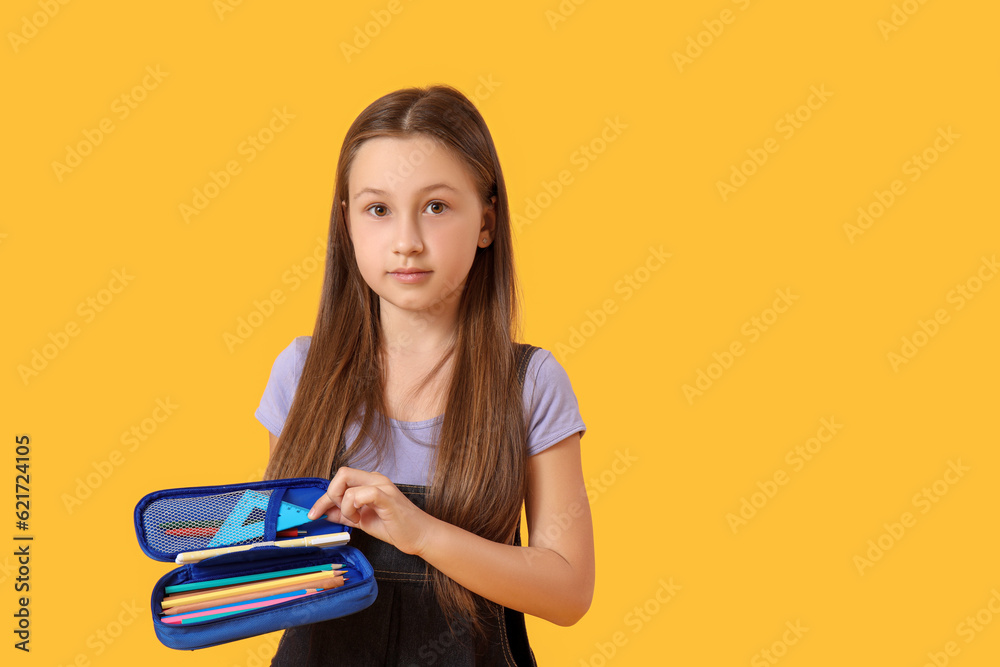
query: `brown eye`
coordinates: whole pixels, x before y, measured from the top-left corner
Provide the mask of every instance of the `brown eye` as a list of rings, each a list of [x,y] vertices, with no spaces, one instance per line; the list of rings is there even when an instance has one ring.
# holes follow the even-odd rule
[[[436,201],[430,203],[427,207],[439,207],[439,210],[431,211],[437,214],[444,213],[444,209],[448,206],[444,202]]]
[[[371,206],[366,210],[373,211],[377,209],[386,212],[386,206],[380,204],[376,204]],[[375,213],[376,217],[384,217],[384,213],[383,214]]]

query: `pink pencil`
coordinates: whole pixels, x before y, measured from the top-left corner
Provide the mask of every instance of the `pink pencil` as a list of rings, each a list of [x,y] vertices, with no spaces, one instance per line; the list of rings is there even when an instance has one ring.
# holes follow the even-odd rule
[[[225,612],[225,613],[249,610],[268,606],[304,597],[324,590],[326,589],[300,589],[305,592],[286,596],[263,600],[250,601],[242,604],[238,604],[231,606],[219,607],[165,617],[161,618],[162,622],[179,624],[183,621],[193,619],[204,616],[210,616]]]

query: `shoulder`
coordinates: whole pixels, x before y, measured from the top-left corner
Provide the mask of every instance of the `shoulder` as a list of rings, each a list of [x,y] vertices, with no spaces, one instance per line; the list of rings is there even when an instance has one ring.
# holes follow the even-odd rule
[[[568,373],[551,352],[543,347],[532,346],[536,348],[530,355],[525,376],[525,389],[530,386],[533,391],[539,385],[549,384],[553,382],[558,382],[564,380],[569,381]]]
[[[536,346],[529,360],[525,375],[525,388],[529,394],[536,392],[555,389],[559,391],[573,393],[572,384],[568,371],[550,350]]]
[[[301,336],[296,338],[279,353],[272,365],[271,372],[255,416],[272,434],[280,435],[287,415],[295,395],[312,336]]]
[[[271,374],[280,377],[297,377],[301,374],[311,341],[311,336],[298,336],[277,355]]]
[[[297,336],[288,347],[293,350],[293,358],[300,368],[304,364],[311,342],[311,336]]]
[[[293,392],[301,375],[311,340],[311,336],[300,336],[295,338],[284,348],[279,352],[272,365],[269,381],[271,391],[280,390],[286,392]]]
[[[528,445],[529,455],[536,454],[577,432],[582,435],[587,430],[580,414],[578,401],[567,371],[550,350],[538,347],[528,361],[523,390],[524,407],[528,424]]]

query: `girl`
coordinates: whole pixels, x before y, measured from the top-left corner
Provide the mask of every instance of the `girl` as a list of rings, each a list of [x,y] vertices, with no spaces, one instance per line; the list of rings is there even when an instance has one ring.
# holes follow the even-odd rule
[[[298,337],[276,359],[256,417],[269,429],[271,453],[265,479],[305,476],[333,477],[328,488],[309,513],[354,528],[352,542],[375,567],[379,595],[371,608],[343,618],[291,628],[284,633],[272,665],[535,665],[522,618],[525,612],[564,626],[575,624],[591,606],[595,578],[592,523],[582,474],[580,440],[585,430],[568,376],[549,351],[515,342],[519,316],[507,195],[493,140],[480,114],[466,97],[450,86],[402,89],[380,98],[363,111],[349,129],[339,157],[321,304],[312,337]],[[522,547],[518,529],[523,502],[531,543]]]

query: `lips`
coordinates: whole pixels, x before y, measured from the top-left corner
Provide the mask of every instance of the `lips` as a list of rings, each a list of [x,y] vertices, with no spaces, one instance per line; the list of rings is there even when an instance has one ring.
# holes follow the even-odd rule
[[[412,268],[402,268],[388,274],[397,282],[403,284],[415,285],[427,281],[431,271],[426,271],[410,267]]]

